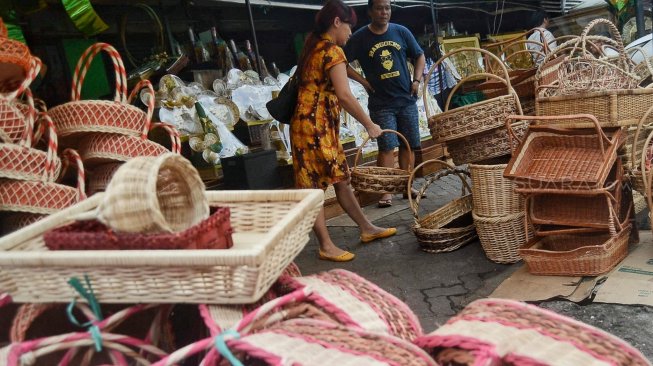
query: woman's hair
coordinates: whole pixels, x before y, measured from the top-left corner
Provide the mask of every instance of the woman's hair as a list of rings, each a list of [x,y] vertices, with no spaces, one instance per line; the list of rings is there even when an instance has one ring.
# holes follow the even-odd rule
[[[305,40],[304,46],[300,57],[296,74],[301,77],[300,73],[304,68],[309,60],[311,54],[320,39],[320,35],[326,32],[333,23],[336,17],[337,17],[343,22],[354,26],[357,21],[357,16],[353,9],[340,0],[328,0],[322,8],[316,15],[315,20],[314,27],[312,31]]]
[[[544,21],[544,20],[549,18],[548,14],[547,13],[544,9],[537,9],[533,14],[531,18],[531,23],[533,28],[535,27],[539,27]]]

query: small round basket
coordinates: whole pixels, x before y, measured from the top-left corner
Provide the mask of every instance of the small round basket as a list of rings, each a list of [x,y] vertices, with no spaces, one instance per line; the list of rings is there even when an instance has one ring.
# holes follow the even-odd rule
[[[472,211],[472,200],[471,189],[465,177],[469,175],[466,171],[458,169],[440,160],[429,160],[419,164],[413,172],[419,171],[421,167],[427,164],[437,164],[445,168],[433,176],[427,176],[414,202],[408,188],[407,189],[410,205],[414,215],[414,223],[411,228],[419,242],[422,250],[431,253],[450,252],[476,239],[476,234],[471,215]],[[450,174],[456,174],[462,182],[462,190],[461,197],[455,199],[434,211],[423,217],[419,218],[419,207],[420,199],[429,185]],[[408,187],[412,187],[414,174],[410,175]]]
[[[406,192],[408,182],[412,169],[412,161],[410,162],[408,171],[395,168],[371,166],[364,166],[366,167],[357,166],[363,146],[371,139],[368,136],[358,148],[353,167],[351,170],[351,185],[357,191],[371,193],[383,193],[394,194]],[[401,134],[392,130],[383,130],[382,133],[393,133],[400,137],[409,151],[411,151],[407,139]]]
[[[140,157],[134,158],[122,165],[115,173],[106,190],[105,196],[98,208],[98,220],[117,231],[130,232],[178,232],[197,224],[209,216],[209,206],[204,193],[205,187],[197,171],[188,160],[178,154],[168,153],[157,157]]]

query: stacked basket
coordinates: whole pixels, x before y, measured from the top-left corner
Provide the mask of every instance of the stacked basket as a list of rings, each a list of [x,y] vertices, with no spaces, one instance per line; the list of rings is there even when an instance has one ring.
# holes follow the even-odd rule
[[[498,263],[513,263],[521,260],[517,249],[526,242],[532,235],[532,230],[524,231],[525,214],[523,197],[515,192],[515,183],[503,177],[503,172],[507,164],[482,165],[478,164],[469,164],[472,184],[473,209],[472,214],[483,250],[489,259]]]
[[[433,139],[440,143],[446,143],[447,148],[450,155],[456,165],[479,162],[493,158],[509,155],[511,150],[508,135],[505,128],[505,118],[512,114],[522,114],[519,98],[513,89],[508,71],[499,58],[486,50],[473,48],[461,48],[448,53],[440,59],[430,68],[426,78],[425,86],[433,72],[447,57],[460,56],[466,53],[473,58],[479,53],[487,56],[500,66],[502,76],[486,73],[474,74],[463,79],[452,89],[443,112],[429,117],[428,102],[425,98],[425,106],[430,132]],[[449,109],[451,98],[461,86],[469,81],[478,80],[483,78],[495,80],[505,88],[503,94],[490,99],[452,109]]]
[[[17,51],[23,57],[16,62],[29,63],[29,68],[20,85],[14,90],[0,96],[0,168],[0,212],[2,212],[2,232],[7,233],[34,222],[46,215],[50,214],[84,199],[84,169],[75,150],[64,150],[64,162],[57,155],[57,134],[53,123],[45,113],[37,111],[29,86],[39,73],[42,64],[38,58],[32,57],[26,47],[8,47],[16,41],[7,40],[0,34],[0,60],[10,62]],[[77,189],[60,183],[66,176],[67,166],[77,165]],[[22,94],[24,101],[19,98]]]
[[[534,237],[519,249],[519,253],[526,262],[531,273],[546,275],[594,276],[609,271],[627,255],[630,230],[629,218],[632,202],[627,191],[623,190],[621,161],[617,157],[617,149],[625,141],[622,129],[610,129],[602,130],[597,119],[591,115],[572,115],[568,116],[539,116],[533,117],[513,116],[509,119],[538,121],[538,125],[531,125],[506,168],[503,176],[515,181],[515,190],[524,195],[527,222],[539,225]],[[554,124],[587,123],[594,124],[594,129],[581,129],[559,128]]]
[[[72,82],[71,101],[55,107],[48,112],[55,124],[64,145],[78,148],[83,161],[90,168],[89,181],[89,194],[104,190],[109,180],[120,164],[134,157],[141,156],[158,156],[169,151],[163,146],[147,139],[150,129],[158,127],[164,128],[171,138],[171,150],[176,153],[180,152],[179,132],[173,127],[166,124],[151,124],[155,100],[154,91],[150,82],[146,80],[139,82],[128,97],[126,74],[122,59],[117,51],[111,46],[105,43],[96,43],[84,51],[76,66]],[[88,70],[95,56],[103,51],[108,53],[113,64],[115,75],[115,91],[113,100],[81,100],[81,91]],[[130,104],[142,87],[149,93],[147,112]]]

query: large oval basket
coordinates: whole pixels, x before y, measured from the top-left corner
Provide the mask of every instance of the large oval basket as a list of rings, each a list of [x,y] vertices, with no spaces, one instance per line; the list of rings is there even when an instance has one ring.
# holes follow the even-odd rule
[[[369,141],[369,137],[359,146],[354,162],[354,166],[351,170],[351,184],[355,191],[373,193],[387,193],[392,194],[403,193],[407,191],[407,185],[412,169],[412,158],[411,160],[408,171],[395,168],[371,166],[362,167],[357,165],[363,146]],[[394,133],[400,137],[410,153],[410,147],[408,142],[402,134],[392,130],[383,130],[382,133]]]

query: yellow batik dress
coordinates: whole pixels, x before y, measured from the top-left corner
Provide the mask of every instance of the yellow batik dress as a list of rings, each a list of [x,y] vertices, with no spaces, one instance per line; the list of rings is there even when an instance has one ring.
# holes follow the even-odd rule
[[[346,62],[346,58],[342,49],[323,35],[323,39],[318,42],[303,71],[299,90],[296,110],[291,122],[291,141],[296,188],[316,188],[325,189],[330,185],[348,179],[349,172],[342,146],[339,141],[340,109],[334,88],[329,77],[330,68],[340,63]]]

